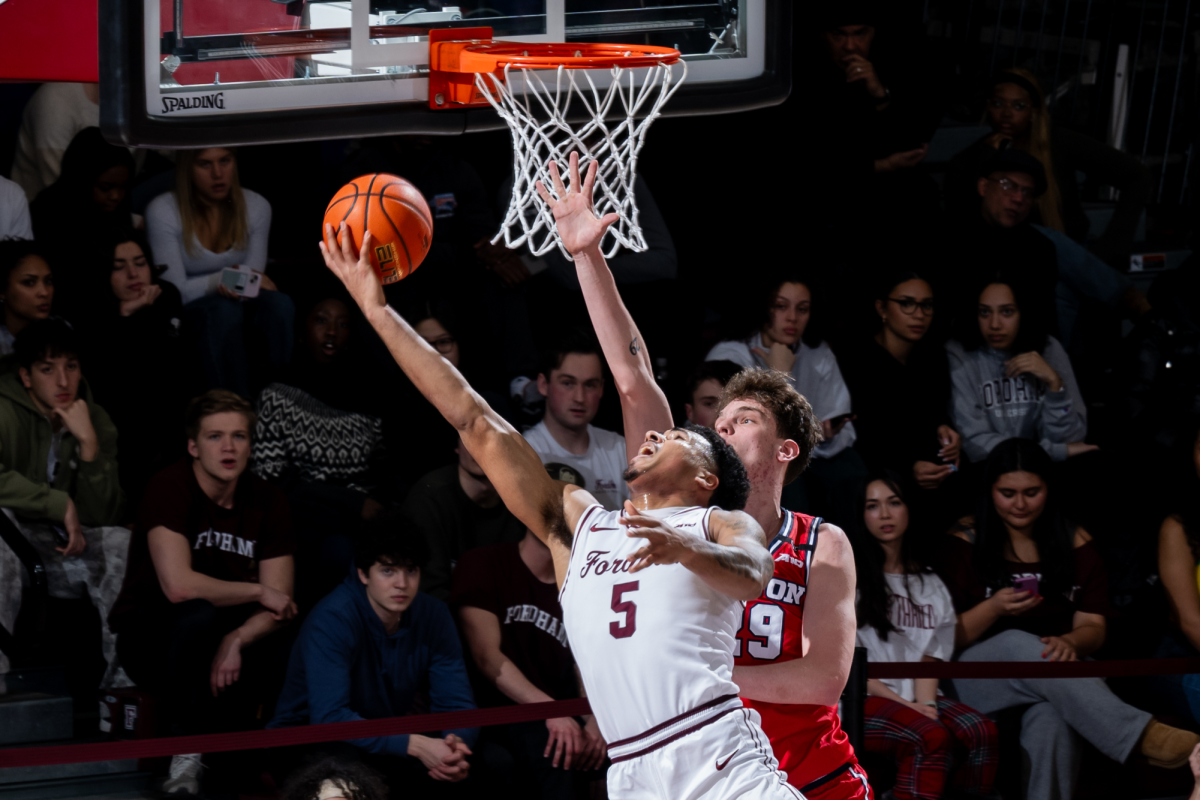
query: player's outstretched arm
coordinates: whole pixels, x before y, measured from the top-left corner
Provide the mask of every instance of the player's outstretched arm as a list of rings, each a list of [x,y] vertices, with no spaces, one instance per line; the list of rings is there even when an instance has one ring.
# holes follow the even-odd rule
[[[344,222],[340,246],[335,239],[332,225],[325,225],[325,241],[319,245],[328,268],[340,279],[409,379],[461,435],[465,446],[490,478],[508,509],[554,550],[565,544],[568,552],[572,526],[590,498],[586,492],[568,490],[550,478],[537,455],[521,435],[474,391],[459,372],[387,305],[382,287],[369,261],[371,236],[365,232],[360,255],[354,252]],[[571,527],[562,528],[564,512]]]
[[[845,533],[838,527],[825,523],[820,527],[805,599],[804,658],[755,666],[736,666],[733,677],[740,689],[741,696],[749,699],[789,704],[837,705],[845,686],[852,661],[857,627],[854,607],[856,578],[853,554]]]
[[[633,504],[626,500],[621,523],[628,526],[628,537],[647,539],[647,544],[632,555],[630,573],[634,573],[653,565],[679,563],[693,572],[713,588],[737,600],[746,601],[758,598],[765,589],[774,571],[774,563],[767,548],[765,536],[757,522],[745,512],[716,509],[710,514],[707,535],[704,539],[683,533],[659,519],[639,514]]]
[[[569,156],[569,186],[564,187],[556,163],[552,160],[549,167],[554,187],[554,197],[540,181],[535,186],[545,202],[552,208],[559,236],[573,258],[588,310],[621,399],[628,460],[633,459],[642,443],[641,434],[648,430],[664,431],[672,427],[673,421],[667,399],[655,380],[651,361],[640,333],[621,298],[611,272],[600,250],[600,243],[609,226],[619,218],[613,212],[600,219],[596,217],[592,201],[597,163],[592,161],[581,183],[576,151]]]

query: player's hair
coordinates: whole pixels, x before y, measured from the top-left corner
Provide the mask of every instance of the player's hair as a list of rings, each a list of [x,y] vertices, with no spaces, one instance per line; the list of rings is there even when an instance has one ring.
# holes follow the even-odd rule
[[[391,566],[405,566],[424,567],[430,556],[428,546],[424,538],[417,533],[414,524],[398,512],[387,512],[363,524],[355,550],[354,559],[356,567],[367,573],[376,562]]]
[[[387,788],[379,773],[362,763],[334,756],[324,759],[296,771],[287,781],[281,793],[282,800],[317,800],[326,782],[336,785],[348,800],[385,800],[388,796]]]
[[[190,441],[198,438],[203,420],[212,415],[224,413],[238,413],[244,416],[249,430],[252,434],[256,423],[256,414],[250,403],[234,392],[222,389],[212,389],[190,401],[185,412],[185,434]]]
[[[236,150],[231,147],[210,148],[228,150],[233,156],[233,168],[230,175],[230,190],[227,196],[218,206],[218,219],[215,252],[245,248],[249,234],[248,211],[238,172]],[[181,220],[181,230],[184,249],[190,255],[196,255],[199,244],[196,232],[204,203],[201,199],[192,176],[192,169],[198,156],[204,149],[179,151],[176,166],[176,182],[174,191]]]
[[[1038,592],[1047,598],[1060,591],[1068,591],[1075,577],[1074,526],[1062,513],[1051,476],[1053,465],[1051,458],[1037,442],[1021,438],[1010,438],[994,446],[985,463],[983,489],[979,494],[973,559],[975,571],[993,592],[1010,584],[1006,551],[1008,532],[994,505],[992,488],[1003,475],[1020,471],[1038,475],[1047,485],[1047,499],[1042,512],[1033,525],[1033,538],[1038,550],[1043,577]]]
[[[957,339],[966,351],[974,351],[984,346],[985,342],[980,329],[978,308],[980,295],[990,285],[997,284],[1009,286],[1020,314],[1017,333],[1011,349],[1014,353],[1044,352],[1047,342],[1048,333],[1046,320],[1040,318],[1029,300],[1033,294],[1025,282],[1004,271],[998,271],[976,282],[974,290],[963,298],[964,306],[960,309]]]
[[[686,402],[693,403],[695,393],[701,384],[708,380],[715,380],[723,387],[743,368],[734,362],[726,360],[714,360],[701,362],[692,372],[687,379],[687,387]]]
[[[29,240],[13,239],[0,241],[0,293],[6,292],[11,274],[21,262],[30,257],[39,257],[48,262],[44,251],[39,244]]]
[[[795,441],[801,450],[796,458],[790,462],[784,476],[784,484],[792,482],[805,470],[811,459],[812,453],[823,439],[821,424],[808,401],[793,386],[785,373],[754,367],[741,370],[725,385],[720,404],[722,412],[731,402],[740,399],[751,399],[762,405],[774,419],[778,436]]]
[[[600,362],[602,374],[607,380],[608,368],[600,345],[594,334],[590,330],[583,328],[576,328],[568,331],[556,341],[554,345],[543,352],[539,369],[539,373],[548,380],[554,370],[561,368],[566,357],[571,354],[588,354],[597,356]]]
[[[718,486],[709,499],[709,506],[715,506],[731,511],[743,509],[749,496],[750,484],[745,468],[734,449],[714,430],[688,422],[683,425],[684,429],[705,439],[710,444],[711,456],[710,470],[719,478]]]
[[[845,529],[853,551],[858,579],[858,599],[856,605],[858,627],[871,626],[883,641],[887,641],[889,633],[898,630],[890,621],[889,612],[891,593],[884,572],[886,554],[881,543],[871,534],[865,523],[866,499],[868,487],[876,481],[883,482],[908,506],[907,499],[899,477],[890,471],[869,475],[855,481],[852,497],[853,507]],[[910,506],[909,523],[901,543],[900,557],[906,583],[911,576],[922,582],[929,570],[917,553],[917,534],[915,530]]]
[[[71,326],[61,319],[40,319],[30,323],[16,336],[14,344],[14,359],[19,367],[29,370],[35,362],[61,357],[79,358],[81,351],[78,338]]]

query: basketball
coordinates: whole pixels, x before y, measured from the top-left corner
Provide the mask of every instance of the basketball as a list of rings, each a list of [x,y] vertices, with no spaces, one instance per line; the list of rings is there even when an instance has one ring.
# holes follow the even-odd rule
[[[393,175],[378,173],[358,177],[341,188],[328,204],[323,221],[332,225],[340,245],[340,223],[345,222],[355,250],[361,247],[364,232],[369,230],[372,236],[371,262],[384,285],[400,281],[416,270],[428,253],[432,238],[432,216],[428,205],[418,189],[405,179]]]

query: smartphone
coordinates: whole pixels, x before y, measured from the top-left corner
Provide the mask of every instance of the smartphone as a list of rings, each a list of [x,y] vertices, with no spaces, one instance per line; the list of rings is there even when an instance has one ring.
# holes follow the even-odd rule
[[[257,297],[261,286],[261,274],[251,270],[242,270],[234,268],[226,268],[222,271],[221,284],[234,293],[242,297],[251,298]]]
[[[1038,595],[1038,579],[1033,576],[1026,576],[1015,579],[1013,583],[1013,588],[1018,592],[1030,592],[1034,595]]]

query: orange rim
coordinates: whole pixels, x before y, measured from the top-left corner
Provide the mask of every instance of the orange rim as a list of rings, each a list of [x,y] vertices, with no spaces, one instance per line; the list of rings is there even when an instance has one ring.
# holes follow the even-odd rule
[[[455,63],[442,66],[442,70],[464,73],[490,73],[509,67],[523,69],[552,69],[563,67],[574,69],[629,68],[651,67],[660,64],[671,64],[680,60],[682,54],[677,49],[657,46],[595,43],[464,42]]]

